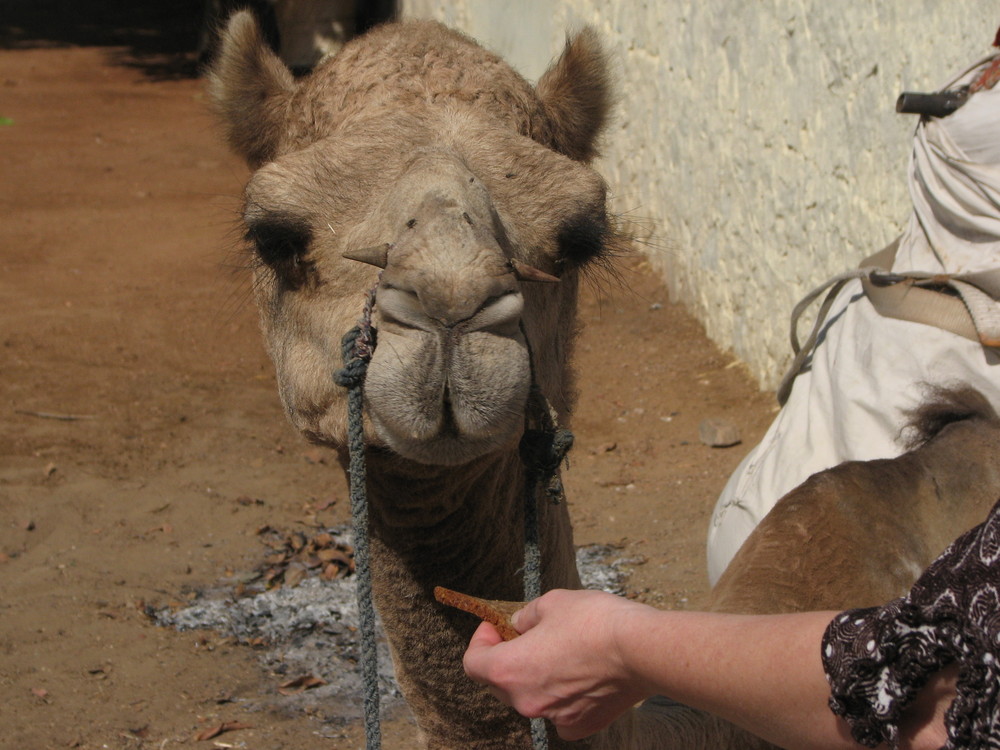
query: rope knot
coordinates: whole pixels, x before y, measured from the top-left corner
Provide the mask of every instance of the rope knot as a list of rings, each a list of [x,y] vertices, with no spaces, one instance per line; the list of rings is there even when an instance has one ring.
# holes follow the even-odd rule
[[[375,336],[376,330],[369,325],[359,324],[347,332],[343,337],[341,343],[341,350],[344,367],[333,372],[333,379],[339,385],[348,389],[360,387],[363,383],[366,375],[368,363],[371,359],[375,344]]]
[[[526,429],[518,446],[521,459],[530,477],[544,481],[546,494],[554,504],[560,502],[563,495],[563,487],[559,473],[559,468],[573,444],[574,436],[567,428],[558,427],[553,429]]]
[[[367,291],[361,318],[357,325],[344,334],[341,343],[342,360],[345,364],[342,369],[334,371],[333,378],[337,384],[350,390],[359,389],[364,383],[368,363],[371,359],[375,348],[377,329],[372,326],[372,319],[378,282]]]
[[[540,474],[552,473],[557,471],[573,443],[573,436],[571,432],[563,427],[554,429],[528,429],[524,431],[519,446],[519,452],[523,463],[528,470]]]

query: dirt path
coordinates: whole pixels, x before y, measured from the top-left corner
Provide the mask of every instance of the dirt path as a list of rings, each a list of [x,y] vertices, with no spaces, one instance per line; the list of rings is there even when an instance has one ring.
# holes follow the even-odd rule
[[[125,46],[55,46],[26,43],[0,51],[0,207],[0,395],[0,748],[351,748],[360,746],[356,726],[330,724],[320,708],[302,709],[277,691],[289,675],[262,667],[259,651],[212,631],[180,632],[151,623],[149,609],[180,603],[261,563],[270,552],[257,532],[264,526],[307,533],[348,519],[345,485],[331,457],[305,444],[286,426],[257,327],[233,223],[245,170],[220,144],[197,80],[163,74],[185,68]],[[578,351],[581,396],[568,488],[579,542],[620,544],[622,556],[645,560],[633,566],[627,584],[633,595],[661,606],[691,607],[705,591],[704,536],[710,508],[726,477],[771,418],[771,401],[703,337],[700,327],[673,305],[641,261],[625,263],[624,284],[606,283],[583,302],[586,329]],[[707,416],[725,417],[743,429],[744,445],[720,451],[699,444],[697,423]],[[387,727],[387,747],[411,748],[412,728],[404,718]],[[202,742],[194,736],[225,721],[248,725]]]

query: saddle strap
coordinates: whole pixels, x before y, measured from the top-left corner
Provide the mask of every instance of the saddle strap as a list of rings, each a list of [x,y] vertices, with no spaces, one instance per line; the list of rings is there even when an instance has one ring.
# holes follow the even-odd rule
[[[797,304],[792,313],[790,336],[792,349],[795,355],[776,392],[778,403],[783,406],[789,397],[795,379],[805,366],[817,342],[829,311],[837,295],[846,283],[855,278],[859,279],[865,294],[877,312],[882,316],[934,326],[988,347],[1000,347],[1000,268],[960,275],[891,271],[899,244],[898,237],[893,243],[863,261],[858,268],[837,275],[810,292]],[[800,345],[798,337],[798,322],[803,313],[824,291],[826,295],[807,339]]]
[[[886,317],[920,323],[937,327],[989,347],[1000,347],[1000,269],[958,275],[909,272],[898,274],[891,272],[899,242],[898,238],[884,249],[861,262],[861,267],[877,269],[876,273],[861,277],[863,290],[877,312]]]

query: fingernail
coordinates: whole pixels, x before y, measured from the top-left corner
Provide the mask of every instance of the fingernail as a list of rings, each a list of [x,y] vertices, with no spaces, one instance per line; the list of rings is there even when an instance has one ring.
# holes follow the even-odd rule
[[[514,612],[510,617],[510,621],[513,627],[520,632],[522,632],[518,625],[519,618],[523,609]]]

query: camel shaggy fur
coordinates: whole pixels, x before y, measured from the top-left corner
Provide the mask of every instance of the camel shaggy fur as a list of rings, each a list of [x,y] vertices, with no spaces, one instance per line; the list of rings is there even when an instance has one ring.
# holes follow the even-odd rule
[[[361,315],[369,288],[377,287],[372,323],[378,339],[364,385],[373,593],[392,648],[396,673],[427,748],[508,748],[529,746],[528,723],[464,677],[460,660],[476,622],[433,601],[433,588],[439,585],[492,599],[520,599],[522,592],[524,470],[518,452],[529,392],[535,384],[565,424],[574,398],[569,366],[579,273],[608,255],[617,240],[606,212],[606,185],[588,165],[608,115],[610,96],[604,56],[592,31],[578,33],[534,88],[497,57],[435,22],[392,23],[351,42],[309,76],[297,81],[266,45],[251,14],[238,13],[228,23],[208,84],[232,146],[254,170],[244,192],[243,221],[256,266],[254,282],[264,335],[277,372],[281,397],[292,423],[311,440],[346,452],[346,398],[331,376],[341,365],[341,339]],[[580,587],[566,506],[541,503],[542,588]]]

